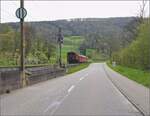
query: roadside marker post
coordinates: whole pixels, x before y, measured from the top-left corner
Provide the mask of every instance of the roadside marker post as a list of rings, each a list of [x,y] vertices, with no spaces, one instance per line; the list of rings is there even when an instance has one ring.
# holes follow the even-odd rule
[[[16,17],[20,19],[20,29],[21,37],[20,35],[21,39],[21,43],[20,50],[21,48],[20,53],[21,51],[20,63],[21,67],[20,65],[21,75],[21,83],[22,87],[26,86],[26,82],[25,71],[25,44],[24,29],[24,18],[26,17],[27,13],[26,9],[24,7],[24,0],[20,0],[20,9],[19,7],[16,11]]]

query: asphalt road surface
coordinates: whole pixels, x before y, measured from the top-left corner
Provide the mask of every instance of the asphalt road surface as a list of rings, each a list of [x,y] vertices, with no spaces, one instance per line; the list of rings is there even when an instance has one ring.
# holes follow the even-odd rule
[[[107,76],[101,63],[94,63],[87,68],[83,70],[76,73],[61,77],[57,78],[28,87],[14,91],[9,94],[2,95],[0,100],[1,110],[1,115],[28,115],[26,116],[33,115],[38,115],[43,116],[41,115],[56,116],[82,116],[80,115],[89,116],[126,116],[141,116],[140,112],[124,97],[112,83]]]

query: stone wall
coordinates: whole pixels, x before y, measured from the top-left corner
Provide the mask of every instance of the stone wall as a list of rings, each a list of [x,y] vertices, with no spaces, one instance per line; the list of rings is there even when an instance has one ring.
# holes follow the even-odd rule
[[[44,81],[54,78],[65,75],[65,69],[62,69],[50,66],[46,66],[48,67],[41,67],[27,68],[27,70],[25,70],[29,73],[26,76],[27,86],[38,83]],[[11,91],[15,89],[21,88],[21,83],[20,72],[19,68],[8,68],[4,69],[4,68],[2,69],[1,67],[0,72],[0,94],[5,93]]]

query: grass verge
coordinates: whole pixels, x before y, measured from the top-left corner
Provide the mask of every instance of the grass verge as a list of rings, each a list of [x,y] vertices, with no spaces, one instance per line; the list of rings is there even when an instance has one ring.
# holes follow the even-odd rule
[[[89,66],[90,63],[83,63],[69,68],[68,69],[67,75],[68,74],[70,74],[81,70]]]
[[[150,87],[150,72],[137,69],[130,68],[118,65],[114,67],[113,67],[111,63],[107,62],[107,64],[110,68],[119,73],[125,76],[134,81],[135,81],[140,84],[144,85],[146,87]]]

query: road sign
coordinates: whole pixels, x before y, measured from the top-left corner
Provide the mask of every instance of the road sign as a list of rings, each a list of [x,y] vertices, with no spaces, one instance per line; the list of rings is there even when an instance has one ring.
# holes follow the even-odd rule
[[[21,7],[16,10],[16,14],[17,18],[22,19],[24,19],[26,17],[27,13],[26,9],[22,7]]]

